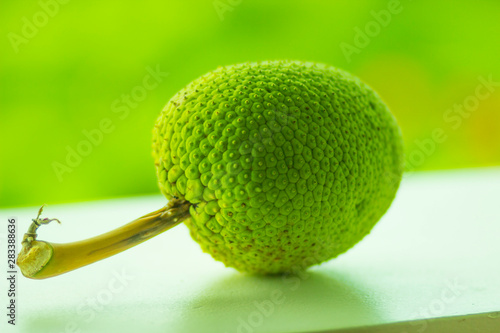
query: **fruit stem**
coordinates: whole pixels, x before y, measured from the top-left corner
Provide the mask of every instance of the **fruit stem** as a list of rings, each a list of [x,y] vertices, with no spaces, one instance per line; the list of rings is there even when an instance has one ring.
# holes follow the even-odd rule
[[[37,218],[32,220],[33,221],[23,238],[21,251],[16,261],[24,276],[34,279],[43,279],[59,275],[79,268],[109,257],[126,250],[147,240],[179,224],[190,217],[189,208],[191,204],[183,200],[172,199],[165,207],[137,219],[123,226],[101,235],[80,241],[69,243],[59,244],[36,240],[37,236],[36,230],[42,225],[54,221],[61,222],[57,219],[40,218],[44,206],[39,209]]]

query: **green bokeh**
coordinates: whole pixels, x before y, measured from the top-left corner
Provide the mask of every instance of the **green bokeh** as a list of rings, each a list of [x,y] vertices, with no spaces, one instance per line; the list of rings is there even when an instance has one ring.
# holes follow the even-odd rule
[[[452,122],[445,119],[447,110],[473,96],[480,83],[478,76],[500,83],[500,19],[500,3],[496,1],[420,1],[401,0],[400,12],[392,15],[385,26],[376,22],[373,13],[388,9],[390,1],[300,1],[294,0],[140,1],[70,1],[55,8],[51,0],[20,2],[11,0],[2,2],[1,9],[0,100],[0,206],[18,206],[77,201],[158,192],[151,153],[151,129],[160,110],[172,95],[190,81],[219,65],[270,59],[294,59],[324,62],[340,67],[359,76],[378,91],[396,116],[403,130],[408,157],[412,156],[408,169],[413,170],[457,168],[496,165],[500,164],[500,90],[498,86],[468,112]],[[54,161],[65,165],[69,147],[74,149],[86,139],[84,132],[99,128],[102,119],[109,119],[113,129],[73,168],[59,177],[54,169]],[[169,73],[141,102],[129,106],[127,117],[113,111],[124,106],[121,97],[137,90],[148,73],[147,67]],[[340,46],[348,44],[356,46],[357,29],[371,28],[372,37],[347,58]],[[442,129],[448,138],[431,148],[428,141],[436,127]],[[35,31],[27,31],[25,20],[39,25]],[[47,3],[52,15],[44,15],[41,3]],[[13,46],[14,37],[21,44]]]

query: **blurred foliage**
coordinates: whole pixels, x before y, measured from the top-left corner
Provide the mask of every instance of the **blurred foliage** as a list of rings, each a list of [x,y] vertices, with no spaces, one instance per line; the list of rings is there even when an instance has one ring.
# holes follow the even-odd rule
[[[408,155],[423,149],[425,154],[415,155],[408,169],[417,170],[474,167],[500,164],[500,91],[498,87],[469,112],[460,117],[461,123],[456,129],[445,118],[446,111],[474,95],[482,77],[500,81],[500,19],[500,1],[462,1],[401,0],[400,11],[392,15],[385,26],[377,22],[372,11],[388,10],[391,1],[208,0],[203,1],[72,1],[57,5],[51,0],[21,2],[7,0],[2,2],[0,14],[1,41],[0,88],[1,153],[0,158],[0,206],[15,206],[74,201],[158,192],[151,152],[151,130],[159,112],[171,96],[191,80],[220,65],[271,59],[297,59],[328,63],[354,73],[377,90],[396,116],[402,128]],[[54,168],[54,162],[65,164],[69,149],[76,149],[86,138],[84,131],[98,129],[103,119],[109,119],[112,129],[103,135],[102,142],[91,146],[90,153],[59,177]],[[128,107],[128,115],[114,112],[122,97],[142,85],[149,71],[157,68],[169,74],[139,102]],[[347,58],[342,50],[342,45],[361,46],[358,33],[371,28],[368,42]],[[447,138],[443,143],[424,145],[437,127],[443,129]]]

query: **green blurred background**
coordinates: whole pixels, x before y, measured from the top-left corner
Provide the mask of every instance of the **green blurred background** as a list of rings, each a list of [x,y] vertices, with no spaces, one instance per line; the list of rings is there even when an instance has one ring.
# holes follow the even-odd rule
[[[408,170],[448,169],[500,165],[500,87],[481,88],[480,76],[500,83],[500,1],[457,1],[401,0],[396,12],[379,24],[373,12],[388,11],[392,1],[280,1],[260,0],[180,1],[72,1],[56,5],[51,1],[2,1],[0,15],[1,41],[0,138],[0,206],[19,206],[69,202],[158,192],[151,153],[151,131],[157,115],[172,95],[193,79],[218,66],[241,62],[274,59],[296,59],[328,63],[354,73],[377,90],[397,117],[403,131],[407,155],[412,157]],[[95,135],[96,144],[85,146],[85,132],[99,129],[103,120],[110,129],[100,137]],[[68,150],[88,149],[88,155],[67,165]],[[445,142],[432,144],[428,141],[437,127],[447,135]],[[466,102],[470,110],[461,114],[449,109]],[[163,73],[156,82],[148,74],[156,69]],[[358,32],[366,29],[371,36],[363,39]],[[143,90],[143,80],[147,80],[148,87],[157,83],[153,89]],[[136,93],[127,106],[124,96]],[[482,98],[474,100],[477,89],[482,89]]]

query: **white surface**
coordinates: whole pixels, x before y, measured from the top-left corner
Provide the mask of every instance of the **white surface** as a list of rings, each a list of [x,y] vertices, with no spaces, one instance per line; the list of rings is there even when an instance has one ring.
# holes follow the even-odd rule
[[[364,240],[340,257],[310,270],[307,276],[291,278],[256,277],[243,275],[213,260],[191,239],[185,226],[181,225],[135,248],[85,268],[51,279],[35,281],[19,276],[19,325],[12,329],[2,318],[2,327],[21,332],[134,332],[138,329],[166,332],[290,332],[323,330],[383,324],[409,320],[500,311],[500,168],[491,169],[425,173],[407,175],[390,210]],[[54,242],[67,242],[85,238],[110,230],[162,206],[166,201],[160,196],[143,197],[66,205],[52,205],[45,208],[44,217],[58,217],[64,224],[44,226],[39,233],[39,239]],[[18,241],[36,214],[38,207],[0,210],[0,217],[4,227],[8,216],[18,216]],[[418,332],[433,321],[403,325],[403,332]],[[116,273],[130,276],[132,280],[120,282],[114,277]],[[489,321],[500,328],[500,316],[489,315]],[[271,302],[276,293],[281,295],[282,304]],[[1,293],[4,305],[6,285],[4,280]],[[269,307],[264,311],[258,308],[262,301]],[[6,226],[0,230],[5,238]]]

